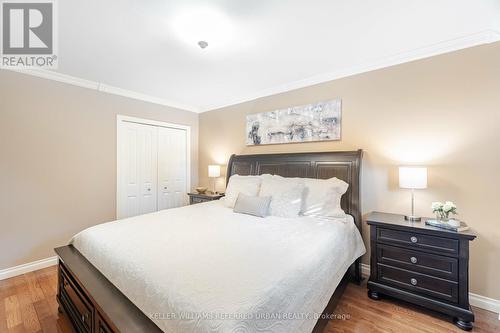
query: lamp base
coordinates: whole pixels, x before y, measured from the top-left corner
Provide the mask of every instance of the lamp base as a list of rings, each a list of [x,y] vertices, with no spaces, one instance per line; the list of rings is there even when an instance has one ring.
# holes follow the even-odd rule
[[[404,216],[405,220],[413,222],[420,222],[422,220],[421,217],[413,216],[406,215]]]

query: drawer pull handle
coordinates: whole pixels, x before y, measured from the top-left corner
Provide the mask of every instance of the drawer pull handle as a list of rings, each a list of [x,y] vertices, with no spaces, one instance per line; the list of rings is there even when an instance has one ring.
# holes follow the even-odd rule
[[[417,280],[415,278],[411,278],[410,283],[415,286],[417,285]]]
[[[410,238],[410,241],[413,243],[417,243],[418,241],[417,237],[413,236]]]
[[[416,257],[411,257],[410,259],[411,263],[416,264],[418,260],[417,259]]]

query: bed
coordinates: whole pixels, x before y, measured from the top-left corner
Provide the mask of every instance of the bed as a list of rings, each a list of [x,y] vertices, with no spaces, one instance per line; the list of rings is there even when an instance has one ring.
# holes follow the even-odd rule
[[[311,217],[289,218],[267,217],[265,223],[253,216],[237,214],[217,201],[163,211],[98,225],[83,231],[73,238],[70,245],[56,249],[60,259],[59,270],[58,299],[61,311],[67,314],[77,332],[321,332],[329,318],[320,315],[332,312],[348,280],[360,281],[359,258],[365,251],[360,235],[359,176],[362,151],[350,152],[253,155],[232,155],[228,165],[227,179],[234,174],[244,175],[275,174],[286,177],[325,178],[337,177],[351,185],[342,199],[342,208],[350,215],[332,221]]]

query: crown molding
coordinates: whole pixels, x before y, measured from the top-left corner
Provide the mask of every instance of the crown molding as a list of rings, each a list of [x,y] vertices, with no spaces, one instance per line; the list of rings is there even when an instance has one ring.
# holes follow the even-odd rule
[[[313,76],[308,78],[292,82],[260,91],[260,92],[228,100],[223,103],[210,105],[203,107],[200,113],[211,111],[264,97],[286,92],[342,78],[372,71],[404,63],[422,59],[459,50],[500,41],[500,32],[495,30],[487,30],[449,40],[444,41],[407,51],[394,54],[362,64],[356,66],[345,68],[335,71]]]
[[[8,67],[3,69],[11,71],[18,73],[37,77],[58,82],[85,88],[89,89],[98,90],[100,83],[92,81],[64,74],[53,71],[42,69],[19,69]]]
[[[68,84],[89,89],[96,90],[105,93],[111,94],[142,101],[183,110],[198,113],[200,109],[194,106],[167,100],[161,98],[140,93],[133,91],[120,88],[94,81],[84,79],[44,69],[20,69],[6,68],[5,69],[19,73]]]
[[[100,84],[98,90],[102,92],[139,100],[151,103],[160,105],[179,109],[196,113],[199,113],[199,109],[195,106],[176,102],[175,101],[167,100],[161,98],[140,93],[108,85],[104,84]]]
[[[260,92],[226,100],[225,102],[198,107],[193,105],[189,105],[116,87],[102,83],[88,80],[44,69],[17,69],[5,68],[5,69],[50,80],[95,90],[102,92],[152,103],[198,113],[206,112],[281,93],[359,74],[400,64],[468,48],[500,41],[500,31],[494,30],[486,30],[480,32],[403,52],[391,55],[362,64],[314,76],[304,79],[262,90]]]

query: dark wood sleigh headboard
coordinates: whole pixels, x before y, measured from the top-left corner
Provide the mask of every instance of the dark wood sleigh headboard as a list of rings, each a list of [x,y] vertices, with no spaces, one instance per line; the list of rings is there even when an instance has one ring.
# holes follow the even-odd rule
[[[354,217],[354,222],[361,233],[361,223],[360,178],[361,165],[363,150],[356,151],[321,152],[303,153],[265,154],[247,155],[232,155],[228,163],[226,179],[226,186],[230,177],[235,174],[244,175],[276,174],[285,177],[295,177],[325,179],[336,177],[350,184],[348,190],[342,197],[341,204],[344,211]],[[361,277],[360,273],[359,260],[355,263],[354,276],[356,280],[360,281]]]

